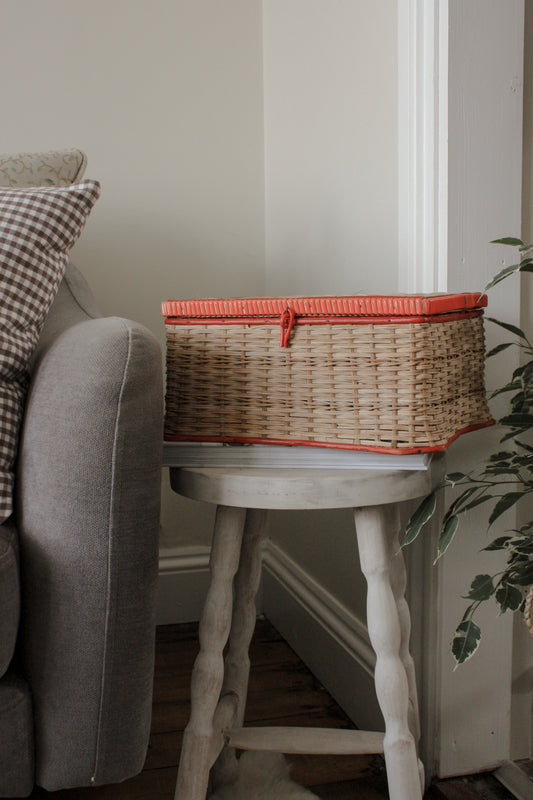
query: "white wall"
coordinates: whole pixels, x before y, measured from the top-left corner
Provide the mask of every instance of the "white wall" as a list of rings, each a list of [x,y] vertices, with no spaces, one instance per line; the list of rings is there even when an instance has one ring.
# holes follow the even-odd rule
[[[517,0],[503,4],[496,0],[450,1],[449,74],[449,147],[448,290],[453,292],[483,287],[504,264],[515,263],[515,250],[490,244],[490,240],[507,235],[519,235],[521,222],[523,1]],[[467,606],[464,597],[475,574],[497,572],[500,566],[499,556],[481,551],[491,540],[514,526],[513,515],[499,521],[487,532],[487,514],[482,509],[464,517],[450,549],[439,564],[440,590],[439,622],[441,638],[439,654],[441,673],[439,688],[440,727],[439,768],[440,775],[458,774],[494,766],[509,757],[510,737],[512,634],[512,616],[499,617],[496,604],[486,604],[477,618],[483,633],[479,652],[455,672],[448,643]],[[469,471],[497,445],[500,434],[495,428],[463,436],[447,451],[448,471]],[[520,323],[520,282],[509,280],[489,292],[489,315],[516,324]],[[506,382],[518,359],[507,351],[506,357],[491,359],[487,366],[487,382],[489,390]],[[496,327],[486,324],[489,348],[501,337]],[[492,413],[499,417],[505,409],[495,406]]]
[[[392,293],[397,290],[398,239],[397,20],[396,0],[331,0],[266,0],[263,4],[264,56],[266,244],[266,288],[270,294]],[[275,541],[326,588],[364,616],[365,587],[363,579],[354,587],[354,576],[359,573],[351,512],[297,513],[272,514],[271,533]]]
[[[268,293],[325,293],[394,292],[396,288],[397,242],[397,91],[396,0],[329,0],[267,0],[263,3],[264,41],[266,237]]]
[[[0,21],[4,36],[0,56],[5,76],[0,93],[4,112],[0,152],[27,151],[78,145],[89,155],[87,175],[101,180],[103,193],[72,256],[89,280],[103,313],[126,315],[147,325],[163,341],[160,301],[169,297],[236,294],[395,291],[397,267],[396,1],[355,0],[226,0],[47,0],[2,0]],[[161,539],[163,555],[177,548],[208,544],[213,510],[171,494],[165,473]],[[295,527],[287,515],[284,522],[294,534],[290,544],[299,559],[315,564],[326,582],[348,600],[352,595],[349,566],[339,579],[340,556],[324,567],[318,540],[323,520],[305,519]],[[335,530],[348,526],[343,515],[334,516],[325,523]],[[307,533],[310,525],[317,534],[310,547]],[[338,548],[352,553],[351,538]],[[267,261],[265,270],[265,217]]]
[[[513,758],[530,757],[533,747],[532,713],[533,675],[531,669],[531,638],[521,616],[515,614],[514,632],[512,725],[512,745],[511,754]],[[525,242],[533,242],[533,4],[528,0],[525,4],[524,79],[523,96],[523,162],[522,185],[522,237]],[[525,330],[530,340],[533,333],[533,282],[530,275],[523,275],[521,289],[521,320],[520,327]],[[533,519],[533,502],[529,498],[519,504],[517,516],[518,527]]]
[[[103,193],[72,256],[87,277],[103,312],[131,317],[149,326],[163,343],[164,332],[159,303],[169,297],[261,293],[264,288],[264,220],[261,1],[257,0],[89,0],[1,0],[0,9],[2,79],[0,101],[3,110],[0,152],[34,151],[71,145],[82,148],[88,155],[87,175],[101,180]],[[162,543],[165,547],[210,540],[210,511],[164,492]]]

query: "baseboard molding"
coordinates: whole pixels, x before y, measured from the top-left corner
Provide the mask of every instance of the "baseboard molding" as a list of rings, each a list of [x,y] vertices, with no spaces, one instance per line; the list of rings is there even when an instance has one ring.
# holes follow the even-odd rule
[[[507,761],[493,773],[497,779],[512,795],[517,800],[530,800],[533,795],[531,779],[525,774],[515,762]]]
[[[177,554],[169,556],[161,556],[159,560],[159,570],[156,619],[157,625],[177,624],[199,620],[209,584],[209,567],[210,547],[187,547]]]
[[[347,608],[279,547],[269,541],[265,549],[263,577],[263,612],[359,728],[374,730],[383,729],[383,721],[375,694],[373,675],[375,656],[370,644],[366,624]]]

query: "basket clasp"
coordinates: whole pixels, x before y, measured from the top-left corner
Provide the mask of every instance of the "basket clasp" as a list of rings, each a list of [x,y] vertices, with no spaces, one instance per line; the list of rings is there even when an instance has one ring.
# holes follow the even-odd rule
[[[288,344],[291,332],[295,322],[295,311],[291,308],[286,308],[280,316],[280,324],[281,332],[280,347],[288,347]]]

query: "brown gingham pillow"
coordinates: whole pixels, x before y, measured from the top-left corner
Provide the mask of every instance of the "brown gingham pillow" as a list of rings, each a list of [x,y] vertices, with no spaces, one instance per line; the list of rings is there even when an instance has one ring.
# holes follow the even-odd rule
[[[47,314],[63,277],[70,250],[78,238],[89,214],[100,193],[100,186],[96,181],[86,180],[72,185],[37,188],[0,188],[0,523],[4,522],[12,512],[13,470],[31,357]]]

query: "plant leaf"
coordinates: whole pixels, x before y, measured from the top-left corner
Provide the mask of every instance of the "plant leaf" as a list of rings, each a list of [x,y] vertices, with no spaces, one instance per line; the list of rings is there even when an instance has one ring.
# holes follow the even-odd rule
[[[482,574],[476,576],[472,582],[467,598],[472,600],[483,601],[489,599],[494,592],[494,587],[492,577],[487,574]]]
[[[516,326],[509,323],[503,322],[491,317],[487,317],[487,321],[488,320],[510,332],[519,337],[523,339],[527,342],[527,338],[522,330]]]
[[[506,544],[511,540],[511,536],[503,536],[497,538],[484,548],[483,547],[483,551],[491,551],[502,550],[506,549]]]
[[[503,393],[511,391],[519,391],[522,387],[522,381],[517,379],[493,391],[490,395],[491,399]]]
[[[499,451],[490,455],[489,462],[496,462],[505,461],[513,458],[515,454],[514,451]]]
[[[436,508],[436,494],[433,492],[425,498],[416,510],[407,524],[403,540],[402,539],[401,547],[411,543],[418,535],[423,526],[430,520],[434,513]]]
[[[521,586],[531,586],[533,583],[533,561],[526,561],[522,567],[515,570],[509,578],[509,582]]]
[[[501,613],[503,613],[507,610],[516,611],[520,606],[522,602],[523,596],[519,589],[505,582],[496,589],[495,598],[500,607]]]
[[[441,556],[446,552],[454,536],[458,526],[459,520],[458,516],[456,514],[449,516],[444,525],[438,543],[437,556],[434,563],[436,563]]]
[[[445,479],[447,483],[454,485],[460,481],[467,477],[464,473],[458,472],[454,472],[452,473],[446,474]]]
[[[533,541],[530,536],[524,539],[519,539],[516,537],[510,542],[509,550],[520,555],[533,556]]]
[[[486,476],[490,475],[492,476],[509,475],[513,475],[517,476],[520,471],[520,466],[508,466],[504,464],[496,464],[486,468],[485,473]]]
[[[520,500],[524,496],[524,492],[510,492],[501,496],[495,506],[489,518],[489,528],[496,519]]]
[[[533,446],[530,445],[524,442],[518,440],[517,439],[516,444],[524,449],[528,452],[533,453]]]
[[[524,369],[522,375],[522,379],[525,386],[528,386],[531,382],[533,375],[533,362],[530,361],[524,365]]]
[[[482,491],[481,486],[471,486],[460,494],[451,504],[448,509],[444,518],[443,523],[445,524],[450,517],[465,510],[465,508],[461,508],[461,505],[466,503],[472,496]]]
[[[514,264],[503,269],[493,277],[485,287],[485,291],[493,287],[502,281],[509,276],[519,271],[519,264]]]
[[[490,241],[490,243],[495,243],[516,246],[523,246],[525,243],[521,239],[514,237],[505,237]]]
[[[497,345],[488,352],[486,354],[486,358],[489,358],[506,349],[510,347],[515,343],[511,342],[504,342],[506,343],[501,343]]]
[[[473,610],[477,604],[475,603],[471,603],[466,609],[463,615],[461,622],[463,622],[470,618],[470,616],[473,611]]]
[[[504,417],[499,420],[500,424],[507,427],[528,429],[533,427],[533,415],[522,413],[514,413]]]
[[[461,664],[471,657],[478,647],[481,637],[481,631],[478,625],[470,619],[462,621],[458,626],[452,641],[451,650],[457,664]]]
[[[477,506],[494,498],[494,495],[487,494],[482,496],[475,499],[471,502],[466,505],[461,511],[467,511]]]

